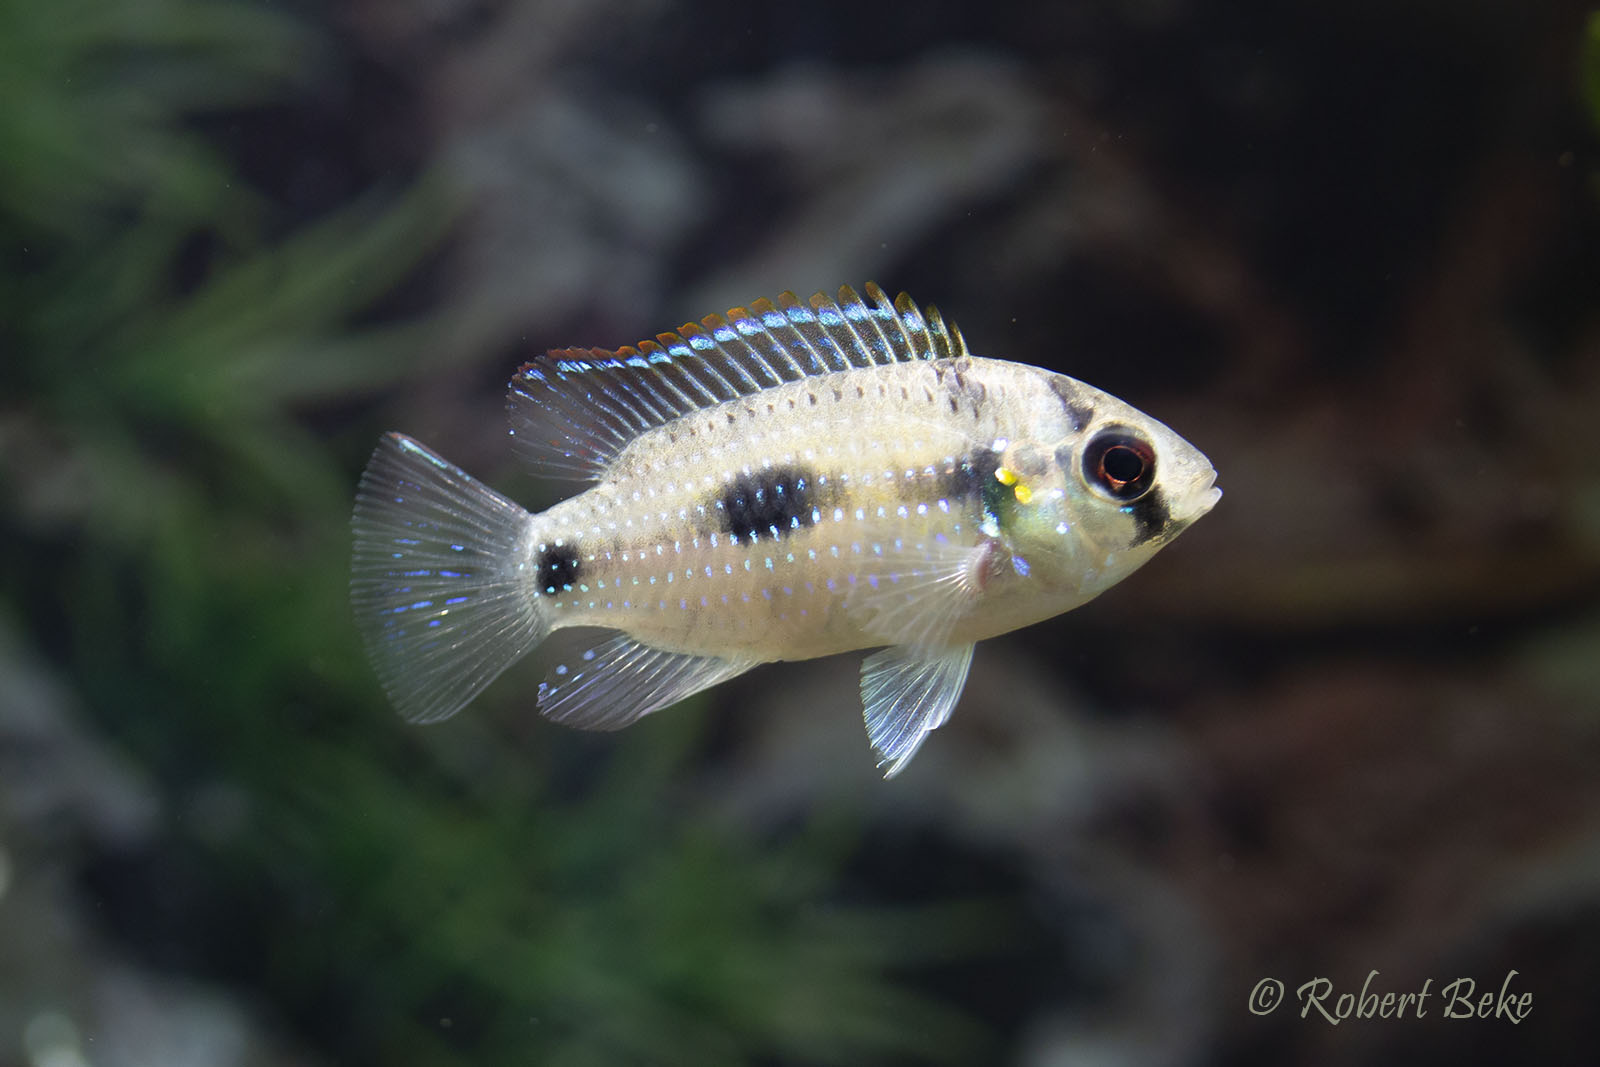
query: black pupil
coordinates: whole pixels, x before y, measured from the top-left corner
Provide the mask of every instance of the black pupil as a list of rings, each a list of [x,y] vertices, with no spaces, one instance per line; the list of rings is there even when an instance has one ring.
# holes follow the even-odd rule
[[[1109,478],[1115,482],[1124,484],[1136,481],[1144,472],[1145,464],[1143,459],[1135,449],[1125,445],[1115,445],[1107,450],[1102,460],[1102,467]]]
[[[1103,432],[1090,441],[1083,454],[1083,473],[1090,482],[1120,501],[1130,502],[1143,496],[1153,487],[1155,471],[1155,454],[1147,441],[1127,431],[1112,430]]]

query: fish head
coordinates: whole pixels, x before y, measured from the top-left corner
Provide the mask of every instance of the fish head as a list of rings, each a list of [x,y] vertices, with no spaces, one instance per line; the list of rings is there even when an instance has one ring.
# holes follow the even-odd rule
[[[1221,496],[1213,466],[1204,454],[1162,423],[1109,394],[1062,375],[1041,371],[1049,394],[1035,407],[1028,433],[1005,443],[996,477],[1011,489],[1005,508],[1004,539],[1014,555],[1023,557],[1032,576],[1076,600],[1087,600],[1135,570],[1215,505]]]

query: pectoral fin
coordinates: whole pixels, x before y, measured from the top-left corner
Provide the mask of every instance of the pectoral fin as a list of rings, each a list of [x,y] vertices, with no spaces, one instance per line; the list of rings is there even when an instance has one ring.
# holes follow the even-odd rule
[[[865,722],[871,743],[879,756],[878,766],[889,779],[907,766],[929,732],[946,723],[961,693],[975,648],[970,644],[954,648],[931,649],[923,647],[894,646],[868,656],[862,664],[862,689]]]
[[[866,634],[887,643],[925,648],[945,647],[953,627],[975,605],[998,555],[995,543],[985,538],[976,544],[960,544],[941,535],[915,542],[900,541],[867,546],[851,589],[845,596],[844,607]]]

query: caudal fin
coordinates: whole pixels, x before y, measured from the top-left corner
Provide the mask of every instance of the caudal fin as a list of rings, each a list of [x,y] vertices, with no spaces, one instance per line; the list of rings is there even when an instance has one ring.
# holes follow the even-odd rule
[[[381,440],[361,479],[353,517],[352,603],[370,659],[392,702],[407,719],[421,723],[454,715],[548,632],[519,569],[518,551],[530,514],[407,436],[392,432]]]

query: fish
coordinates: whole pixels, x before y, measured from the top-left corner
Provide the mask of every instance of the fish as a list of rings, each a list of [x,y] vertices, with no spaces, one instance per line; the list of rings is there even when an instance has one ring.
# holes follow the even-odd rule
[[[868,283],[863,297],[848,286],[801,301],[790,291],[622,349],[557,349],[522,366],[511,381],[507,405],[514,450],[541,475],[577,484],[581,491],[537,514],[524,509],[405,434],[383,435],[360,479],[353,516],[352,604],[371,663],[390,700],[407,720],[432,723],[457,713],[516,661],[559,632],[535,701],[542,716],[579,729],[614,730],[766,663],[866,650],[859,684],[867,734],[884,778],[903,771],[930,733],[948,720],[964,687],[976,643],[1075,609],[1124,578],[1214,506],[1222,494],[1209,459],[1163,424],[1089,384],[1040,367],[973,355],[953,321]]]

